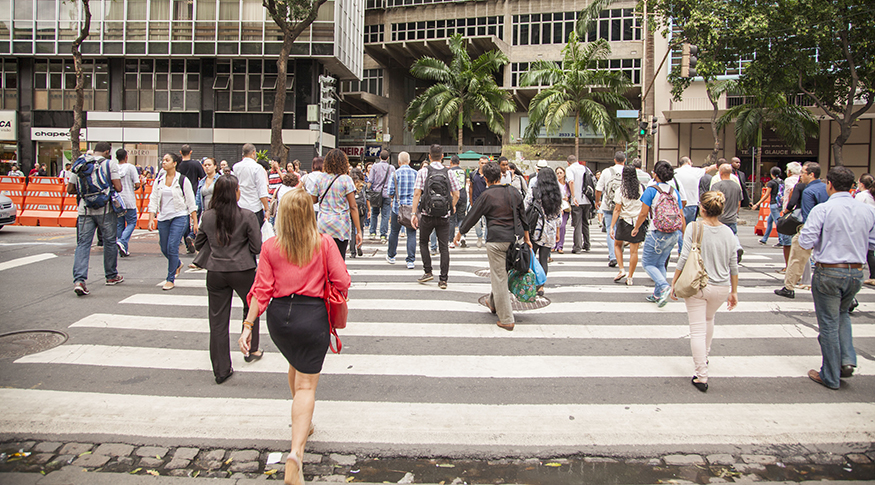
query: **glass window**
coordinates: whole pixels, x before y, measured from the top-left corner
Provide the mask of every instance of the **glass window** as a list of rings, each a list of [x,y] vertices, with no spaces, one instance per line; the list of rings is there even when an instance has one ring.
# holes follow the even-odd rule
[[[197,3],[197,20],[210,21],[214,21],[217,19],[216,14],[216,2],[213,0],[199,0]]]
[[[127,0],[128,7],[128,11],[127,20],[146,20],[147,12],[147,0]]]
[[[152,0],[150,4],[150,20],[170,20],[170,0]]]
[[[240,8],[241,4],[239,0],[219,0],[219,20],[240,20]]]
[[[193,9],[194,5],[192,0],[173,0],[173,20],[193,20]]]

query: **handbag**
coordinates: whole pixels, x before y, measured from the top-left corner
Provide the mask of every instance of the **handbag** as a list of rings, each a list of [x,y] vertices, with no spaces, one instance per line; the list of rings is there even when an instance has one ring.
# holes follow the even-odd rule
[[[265,221],[262,225],[261,229],[261,233],[262,241],[265,241],[270,238],[275,237],[275,231],[272,224],[269,221]]]
[[[511,198],[508,191],[506,192],[508,200],[508,206],[511,206],[514,218],[514,232],[515,238],[508,248],[506,255],[506,270],[515,270],[522,275],[528,272],[531,262],[531,249],[525,241],[521,225],[519,220],[517,207],[512,206]],[[507,190],[511,190],[510,186],[506,186]]]
[[[701,245],[703,234],[703,222],[699,221],[692,225],[692,243],[689,254],[683,269],[676,282],[674,289],[675,295],[681,298],[688,298],[693,296],[708,285],[708,276],[703,263],[701,252]]]
[[[543,286],[546,282],[547,277],[545,272],[543,268],[540,264],[533,251],[532,250],[531,258],[530,271],[535,275],[536,283],[537,287]]]
[[[790,236],[794,236],[803,224],[801,213],[801,209],[798,208],[778,218],[776,225],[776,229],[779,234]]]
[[[568,200],[564,198],[561,202],[561,208],[562,212],[570,212],[571,208],[571,206]]]
[[[331,336],[333,336],[337,343],[336,348],[330,341],[330,347],[333,353],[339,353],[342,349],[342,343],[337,333],[337,329],[342,329],[346,328],[348,316],[348,300],[336,287],[329,279],[329,275],[327,259],[327,251],[325,241],[323,238],[322,251],[322,257],[325,270],[325,280],[324,299],[328,315],[330,331]]]
[[[382,188],[379,190],[372,190],[369,188],[366,191],[367,200],[371,203],[372,207],[375,206],[381,206],[383,201],[382,192]],[[385,186],[385,183],[388,178],[388,173],[389,169],[387,167],[386,173],[381,186]],[[371,187],[375,184],[371,183],[369,186]]]
[[[412,224],[413,209],[412,205],[399,205],[398,218],[399,223],[406,228],[410,230],[416,230]]]
[[[537,288],[536,277],[534,273],[529,271],[522,273],[515,270],[511,270],[508,275],[508,289],[516,298],[519,302],[532,302],[536,300],[537,296]]]

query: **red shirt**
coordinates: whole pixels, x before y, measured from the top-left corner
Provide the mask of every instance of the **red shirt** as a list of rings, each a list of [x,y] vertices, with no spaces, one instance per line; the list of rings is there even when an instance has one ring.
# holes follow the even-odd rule
[[[351,279],[344,261],[340,254],[332,237],[322,234],[321,239],[321,246],[309,263],[302,267],[294,265],[286,259],[277,245],[275,237],[268,239],[262,247],[255,280],[247,298],[250,302],[255,297],[259,307],[259,315],[265,311],[271,299],[285,297],[294,294],[322,298],[324,294],[326,269],[323,263],[322,251],[327,251],[328,278],[342,294],[346,295],[351,283]]]

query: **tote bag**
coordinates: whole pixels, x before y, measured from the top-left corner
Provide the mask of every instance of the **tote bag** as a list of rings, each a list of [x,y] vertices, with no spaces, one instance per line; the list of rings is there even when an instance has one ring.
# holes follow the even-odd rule
[[[701,245],[703,234],[702,222],[700,221],[692,225],[693,232],[691,249],[683,269],[675,285],[675,295],[681,298],[688,298],[693,296],[708,285],[708,276],[703,263],[701,252]]]

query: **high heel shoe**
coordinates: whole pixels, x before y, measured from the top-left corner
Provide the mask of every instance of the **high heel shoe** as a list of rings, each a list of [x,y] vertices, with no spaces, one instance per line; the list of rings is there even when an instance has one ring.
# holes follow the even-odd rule
[[[698,382],[697,380],[697,376],[693,376],[692,380],[691,381],[692,385],[694,386],[700,391],[704,393],[707,392],[708,388],[708,383]]]
[[[305,485],[301,461],[299,457],[294,453],[290,452],[287,457],[284,474],[284,483],[287,485]]]

